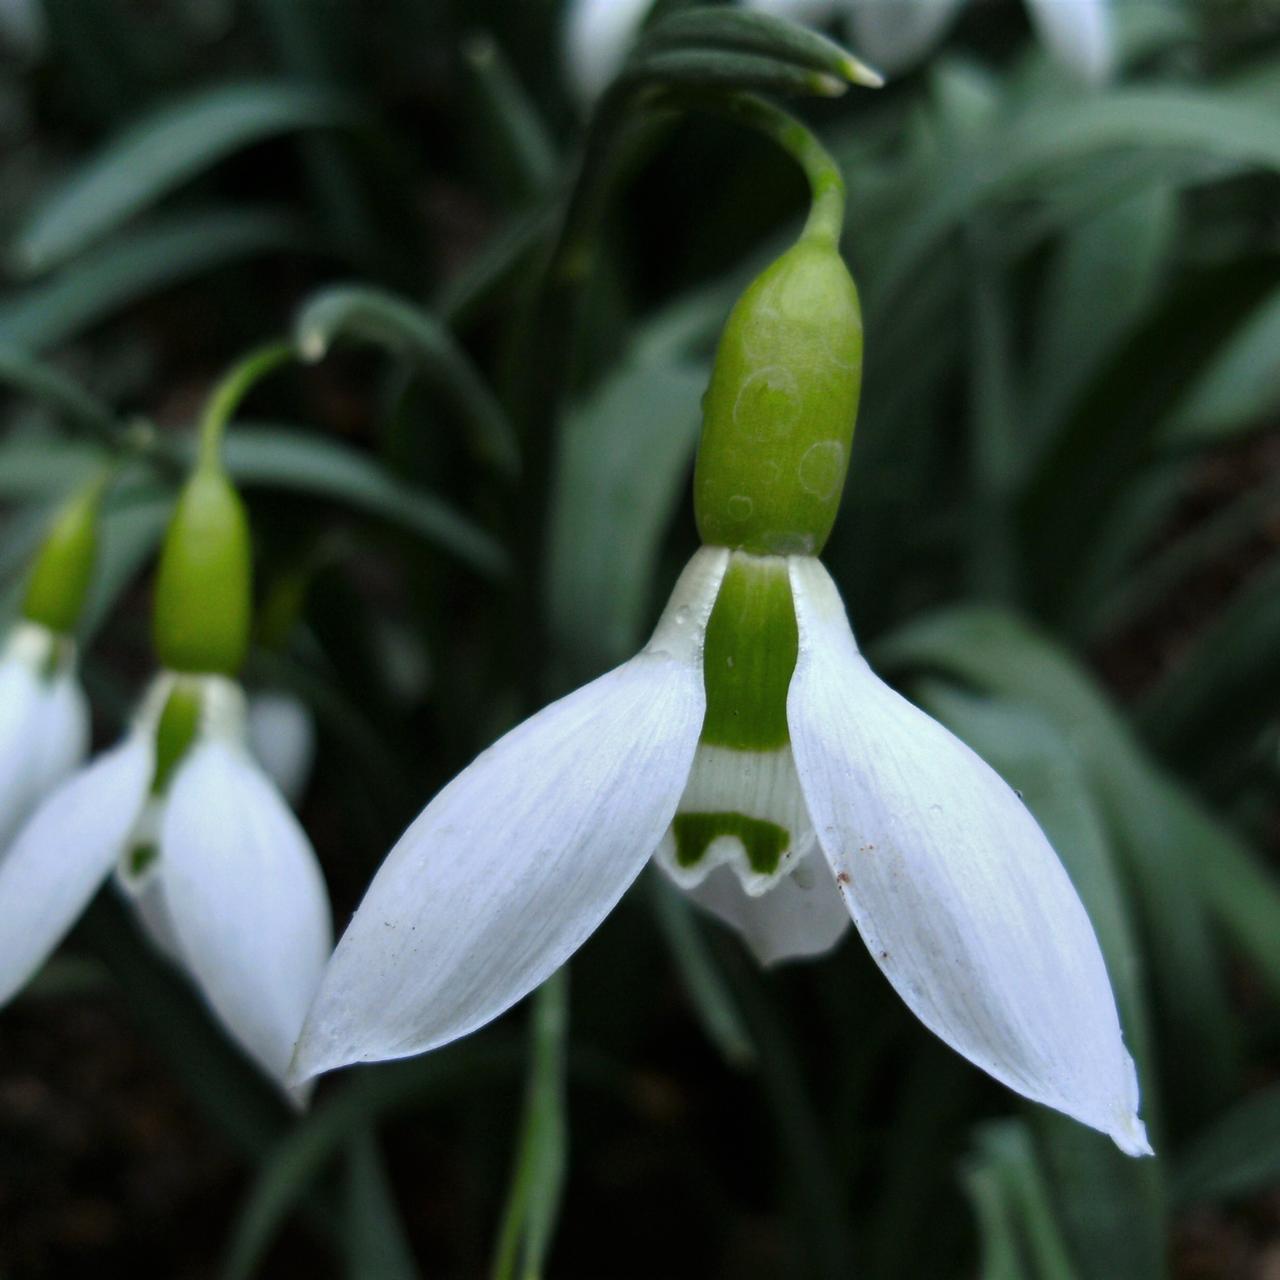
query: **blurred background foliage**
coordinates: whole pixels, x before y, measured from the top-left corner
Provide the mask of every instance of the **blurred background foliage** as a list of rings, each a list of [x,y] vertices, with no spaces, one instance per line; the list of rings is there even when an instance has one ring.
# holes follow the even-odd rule
[[[0,1029],[0,1275],[749,1276],[1099,1280],[1280,1276],[1280,10],[1266,0],[1117,2],[1118,75],[1087,91],[1046,59],[1016,2],[967,6],[943,49],[883,91],[799,105],[845,166],[851,202],[844,248],[865,298],[868,372],[844,510],[826,557],[872,661],[1021,788],[1069,867],[1107,953],[1159,1158],[1129,1162],[1097,1134],[1014,1099],[928,1037],[851,937],[826,961],[760,974],[733,940],[647,880],[533,1005],[443,1052],[326,1080],[309,1115],[293,1117],[208,1022],[192,992],[137,937],[109,890]],[[262,622],[249,683],[294,691],[316,716],[321,748],[302,807],[343,923],[383,853],[424,800],[522,710],[632,652],[695,540],[687,494],[700,400],[717,332],[736,293],[798,225],[804,182],[766,143],[710,116],[665,116],[610,139],[614,185],[600,212],[600,244],[563,315],[539,283],[581,152],[584,119],[566,86],[555,0],[47,0],[30,8],[9,2],[0,86],[0,414],[0,569],[8,612],[50,508],[113,450],[127,459],[111,500],[84,665],[103,741],[114,735],[148,669],[147,576],[201,399],[246,349],[291,333],[311,358],[256,390],[229,439],[228,461],[252,508]]]

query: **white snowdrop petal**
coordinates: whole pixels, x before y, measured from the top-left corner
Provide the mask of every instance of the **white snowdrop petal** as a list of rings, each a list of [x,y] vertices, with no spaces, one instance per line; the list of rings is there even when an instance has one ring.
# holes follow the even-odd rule
[[[850,44],[857,55],[887,73],[906,70],[923,57],[941,37],[963,0],[843,0],[848,14]]]
[[[300,797],[309,778],[314,760],[316,735],[315,722],[308,708],[297,698],[285,693],[261,692],[249,698],[247,725],[250,747],[254,756],[291,804]]]
[[[32,785],[36,798],[42,797],[65,779],[83,761],[88,750],[90,734],[90,712],[87,698],[76,675],[69,670],[59,674],[42,687],[37,714],[38,718],[32,742]]]
[[[653,4],[653,0],[570,0],[566,15],[565,54],[570,82],[583,105],[590,105],[604,90],[619,70],[634,39]]]
[[[1114,55],[1112,23],[1108,0],[1028,0],[1030,15],[1041,38],[1053,56],[1087,83],[1097,84],[1105,80],[1111,72]]]
[[[160,869],[164,902],[183,963],[228,1031],[266,1072],[281,1082],[332,944],[331,919],[325,882],[306,834],[272,783],[243,750],[228,742],[207,740],[196,745],[174,776],[161,822]]]
[[[33,740],[40,702],[40,685],[36,673],[23,661],[3,658],[0,662],[0,852],[28,815],[34,799],[33,778]]]
[[[809,857],[794,873],[783,876],[776,886],[761,895],[749,895],[730,865],[717,866],[698,887],[687,890],[688,895],[705,910],[739,933],[757,960],[764,965],[824,954],[836,945],[850,923],[848,912],[827,867],[820,857]]]
[[[706,624],[727,560],[727,551],[703,549],[687,567],[651,643],[637,657],[524,721],[481,755],[437,795],[389,854],[334,954],[299,1047],[294,1074],[298,1080],[347,1063],[402,1057],[445,1044],[487,1023],[544,981],[585,941],[619,900],[653,852],[675,810],[689,772],[705,709],[701,656]]]
[[[917,1017],[951,1046],[1012,1089],[1108,1133],[1130,1155],[1150,1152],[1139,1118],[1136,1073],[1123,1044],[1110,983],[1090,921],[1058,858],[1016,794],[968,747],[878,679],[858,653],[836,587],[817,560],[797,558],[790,564],[801,650],[788,698],[788,718],[797,766],[814,825],[858,930],[881,969]]]
[[[49,795],[20,831],[0,864],[0,998],[4,1003],[31,978],[81,913],[115,863],[144,804],[153,769],[153,751],[149,736],[135,732],[118,746],[72,776]]]

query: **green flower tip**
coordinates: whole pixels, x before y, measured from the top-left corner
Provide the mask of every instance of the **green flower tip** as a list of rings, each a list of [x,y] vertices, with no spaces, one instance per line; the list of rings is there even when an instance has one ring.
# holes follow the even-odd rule
[[[827,540],[837,512],[846,475],[861,384],[863,336],[857,289],[834,243],[824,235],[810,235],[780,257],[751,284],[735,306],[722,337],[704,407],[704,419],[694,481],[695,510],[703,543],[742,549],[757,555],[817,554]]]
[[[100,478],[78,493],[58,512],[34,563],[24,596],[22,608],[23,616],[59,634],[68,634],[74,630],[80,618],[92,579],[98,551],[98,518],[105,481]]]
[[[247,516],[239,495],[217,461],[202,460],[181,492],[167,531],[159,565],[154,604],[154,642],[160,661],[176,672],[236,674],[244,662],[251,622],[251,550]]]

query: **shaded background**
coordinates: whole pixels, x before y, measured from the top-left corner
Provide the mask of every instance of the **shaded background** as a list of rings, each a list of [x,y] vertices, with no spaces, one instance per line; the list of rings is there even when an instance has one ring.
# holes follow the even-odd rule
[[[843,513],[826,557],[876,667],[958,732],[1021,790],[1063,856],[1099,930],[1143,1081],[1159,1159],[1129,1162],[1099,1136],[1016,1100],[933,1040],[895,999],[854,937],[827,960],[761,975],[732,939],[644,881],[572,964],[566,1089],[545,1104],[569,1126],[565,1181],[547,1273],[558,1276],[1211,1278],[1280,1277],[1280,174],[1280,13],[1269,3],[1116,4],[1120,70],[1111,85],[1085,90],[1045,57],[1018,3],[970,3],[940,51],[882,91],[797,106],[842,160],[851,193],[845,251],[864,295],[868,372]],[[583,135],[562,71],[556,3],[44,0],[39,40],[11,39],[0,68],[0,231],[7,246],[0,337],[4,376],[46,360],[142,441],[113,499],[84,660],[101,742],[112,738],[150,670],[147,572],[176,483],[153,442],[180,449],[211,382],[250,347],[289,334],[326,285],[359,280],[406,299],[429,337],[367,334],[255,391],[231,434],[227,458],[251,505],[263,628],[247,683],[295,692],[316,717],[320,750],[301,807],[343,923],[384,852],[427,797],[534,700],[587,678],[634,650],[695,540],[687,492],[702,390],[718,330],[739,288],[793,235],[806,195],[799,175],[764,143],[705,116],[670,122],[628,141],[580,316],[566,413],[529,400],[530,302]],[[308,1117],[295,1120],[212,1026],[184,982],[151,953],[108,890],[38,982],[0,1017],[0,1276],[474,1276],[488,1273],[526,1112],[527,1009],[436,1055],[326,1080]],[[8,610],[51,506],[99,462],[103,441],[45,397],[0,390],[0,567]],[[494,421],[511,421],[552,473],[542,495],[506,474],[486,442]],[[532,592],[549,619],[543,643],[528,620]],[[131,128],[164,144],[130,151]]]

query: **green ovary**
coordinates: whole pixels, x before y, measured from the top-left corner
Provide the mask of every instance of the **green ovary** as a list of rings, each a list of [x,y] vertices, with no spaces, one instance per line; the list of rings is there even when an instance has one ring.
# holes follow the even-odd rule
[[[672,828],[676,846],[676,863],[683,868],[693,867],[704,858],[711,844],[721,836],[733,837],[741,843],[751,870],[760,875],[772,875],[777,872],[781,859],[791,843],[790,831],[777,824],[732,812],[680,813],[673,820]]]

